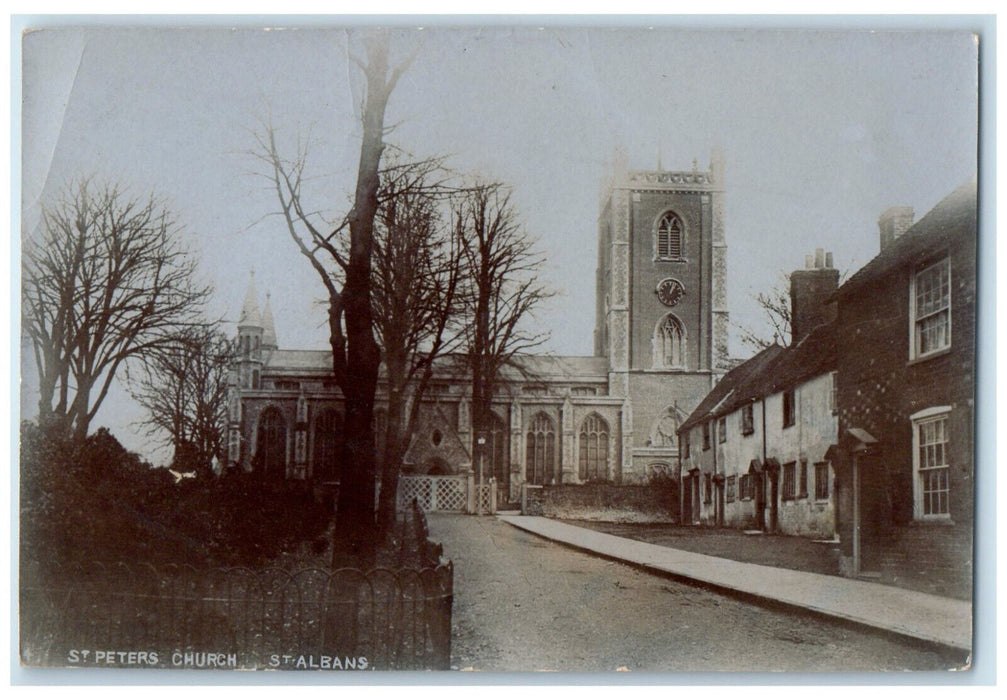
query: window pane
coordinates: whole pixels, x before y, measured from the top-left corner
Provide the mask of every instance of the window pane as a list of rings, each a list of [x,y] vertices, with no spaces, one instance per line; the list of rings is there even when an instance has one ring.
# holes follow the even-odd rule
[[[915,332],[916,352],[921,355],[948,347],[950,343],[950,261],[946,259],[916,274],[915,281]]]
[[[946,450],[947,439],[946,426],[946,418],[942,417],[918,424],[918,465],[923,515],[945,515],[949,513],[949,480],[950,472]]]

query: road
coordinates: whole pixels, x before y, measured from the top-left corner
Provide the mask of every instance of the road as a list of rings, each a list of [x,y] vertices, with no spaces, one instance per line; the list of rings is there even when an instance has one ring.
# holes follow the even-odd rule
[[[818,671],[945,670],[951,662],[933,649],[809,616],[778,611],[640,571],[629,566],[573,550],[518,530],[494,518],[443,514],[429,514],[431,538],[440,542],[455,565],[452,667],[488,671],[721,671]]]

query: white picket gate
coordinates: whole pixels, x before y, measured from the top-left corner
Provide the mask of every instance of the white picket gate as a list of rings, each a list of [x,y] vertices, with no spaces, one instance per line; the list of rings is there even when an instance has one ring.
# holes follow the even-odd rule
[[[409,507],[414,499],[424,512],[469,512],[491,514],[496,511],[496,483],[484,484],[481,489],[476,485],[471,483],[470,477],[463,475],[402,475],[399,479],[397,498],[397,506],[400,511]],[[471,487],[473,494],[470,502],[469,493]]]

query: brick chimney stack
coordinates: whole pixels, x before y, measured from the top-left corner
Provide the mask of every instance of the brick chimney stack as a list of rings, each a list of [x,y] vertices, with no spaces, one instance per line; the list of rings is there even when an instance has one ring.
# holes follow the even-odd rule
[[[806,256],[806,269],[793,271],[790,276],[791,318],[791,344],[797,343],[818,326],[833,321],[836,316],[836,302],[826,302],[838,287],[839,271],[833,267],[833,257],[831,252],[825,252],[820,247],[813,255]]]
[[[884,250],[909,229],[914,224],[914,211],[912,207],[904,206],[896,206],[888,209],[880,215],[878,222],[880,237],[880,251]]]

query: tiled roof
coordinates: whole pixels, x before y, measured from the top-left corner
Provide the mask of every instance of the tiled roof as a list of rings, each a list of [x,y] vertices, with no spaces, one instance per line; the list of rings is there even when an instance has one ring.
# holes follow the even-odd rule
[[[523,355],[514,360],[522,366],[523,372],[513,367],[504,368],[503,374],[506,379],[511,381],[523,379],[531,381],[565,380],[570,381],[595,379],[600,380],[607,380],[608,361],[605,357],[575,356]],[[286,370],[293,371],[299,370],[332,371],[332,352],[325,350],[288,350],[282,349],[269,352],[265,365],[269,370],[280,371]],[[436,364],[439,374],[449,374],[461,367],[461,355],[439,357]]]
[[[929,212],[843,284],[835,294],[835,298],[841,298],[860,289],[865,283],[889,273],[899,267],[916,262],[920,255],[953,243],[959,235],[975,234],[977,218],[977,182],[971,179],[942,200]]]
[[[766,368],[781,354],[785,352],[785,348],[774,343],[748,360],[732,369],[718,382],[681,426],[679,430],[686,430],[700,423],[715,414],[726,413],[724,406],[733,402],[736,390],[746,385],[752,378],[764,373]]]
[[[318,350],[274,350],[268,354],[265,367],[275,370],[309,370],[332,371],[332,351]]]
[[[599,377],[607,379],[608,365],[608,359],[603,357],[581,356],[522,355],[515,359],[532,378],[538,377],[544,380],[553,379],[595,378]],[[508,373],[518,373],[513,368]]]
[[[728,373],[703,400],[697,408],[682,425],[679,430],[688,429],[707,420],[726,415],[755,400],[789,389],[810,378],[832,371],[836,368],[836,322],[831,322],[817,327],[795,344],[785,348],[775,345],[769,347]]]

